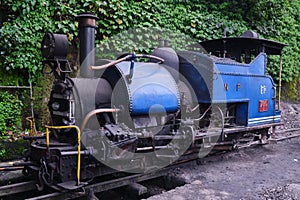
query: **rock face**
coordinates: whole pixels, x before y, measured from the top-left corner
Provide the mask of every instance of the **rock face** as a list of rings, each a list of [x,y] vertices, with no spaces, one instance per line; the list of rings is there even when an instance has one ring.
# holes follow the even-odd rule
[[[277,128],[280,130],[295,128],[300,128],[300,103],[296,103],[292,104],[293,103],[282,102],[281,104],[282,116],[281,114],[282,123],[283,121],[284,125]]]
[[[300,199],[300,184],[290,184],[286,186],[287,190],[290,194],[292,194],[294,199]]]
[[[292,200],[296,200],[300,199],[300,184],[288,184],[282,187],[271,188],[265,189],[264,193],[262,196],[266,199],[272,199],[285,200],[287,199]]]

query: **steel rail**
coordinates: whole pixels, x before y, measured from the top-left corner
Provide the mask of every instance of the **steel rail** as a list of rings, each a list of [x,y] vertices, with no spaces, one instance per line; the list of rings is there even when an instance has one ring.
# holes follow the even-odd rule
[[[287,136],[276,138],[274,138],[274,140],[279,141],[281,141],[294,138],[299,137],[300,137],[300,134],[294,134],[292,135]],[[300,131],[300,128],[295,129],[297,128],[293,129],[293,131]]]
[[[27,182],[22,182],[9,185],[1,186],[0,189],[0,197],[2,197],[6,196],[20,193],[24,192],[28,192],[31,191],[36,190],[36,181],[25,181]]]

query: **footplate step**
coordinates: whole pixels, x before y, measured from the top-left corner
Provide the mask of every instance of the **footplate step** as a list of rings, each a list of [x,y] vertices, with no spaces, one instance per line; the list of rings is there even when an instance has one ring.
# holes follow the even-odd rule
[[[58,186],[64,188],[62,189],[71,190],[75,190],[81,188],[86,185],[88,184],[84,182],[79,183],[81,184],[79,185],[78,186],[76,181],[68,181],[66,182],[65,182],[57,184]]]

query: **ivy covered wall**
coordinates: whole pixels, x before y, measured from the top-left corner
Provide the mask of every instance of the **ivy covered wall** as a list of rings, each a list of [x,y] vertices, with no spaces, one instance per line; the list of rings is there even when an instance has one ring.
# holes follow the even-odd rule
[[[298,98],[297,84],[299,84],[300,36],[300,0],[219,0],[215,1],[207,0],[80,0],[0,0],[1,17],[0,24],[0,67],[1,79],[0,84],[27,84],[29,71],[31,73],[33,85],[38,86],[35,90],[42,95],[49,89],[39,87],[49,87],[49,84],[41,84],[44,80],[42,72],[40,45],[44,33],[49,31],[67,34],[73,52],[71,59],[74,66],[78,65],[77,57],[78,43],[78,24],[75,20],[75,16],[82,12],[88,11],[94,13],[100,18],[97,22],[97,46],[103,44],[110,38],[130,29],[154,28],[167,30],[173,33],[175,39],[177,34],[182,34],[198,41],[222,37],[226,28],[228,36],[238,36],[246,30],[253,30],[259,33],[262,38],[275,40],[288,44],[283,53],[283,72],[282,76],[284,83],[290,87],[286,93],[292,97]],[[274,63],[271,58],[268,72],[278,82],[279,65],[278,59]],[[149,52],[152,44],[144,43],[142,48],[136,49],[145,53]],[[123,50],[118,43],[113,43],[114,49]],[[41,96],[34,97],[44,103],[45,98]],[[153,37],[152,32],[147,32],[144,37]],[[8,75],[9,82],[2,78],[3,74]]]

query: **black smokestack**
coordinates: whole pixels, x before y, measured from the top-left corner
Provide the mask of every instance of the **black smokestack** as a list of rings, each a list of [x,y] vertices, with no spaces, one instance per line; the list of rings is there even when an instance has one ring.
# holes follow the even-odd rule
[[[94,50],[95,46],[95,36],[96,20],[99,18],[94,15],[95,14],[89,13],[80,13],[76,18],[79,22],[79,29],[80,49],[80,63],[81,67],[80,72],[80,76],[84,78],[92,78],[94,73],[88,68],[92,65],[94,65],[95,59],[95,54],[93,50]]]

